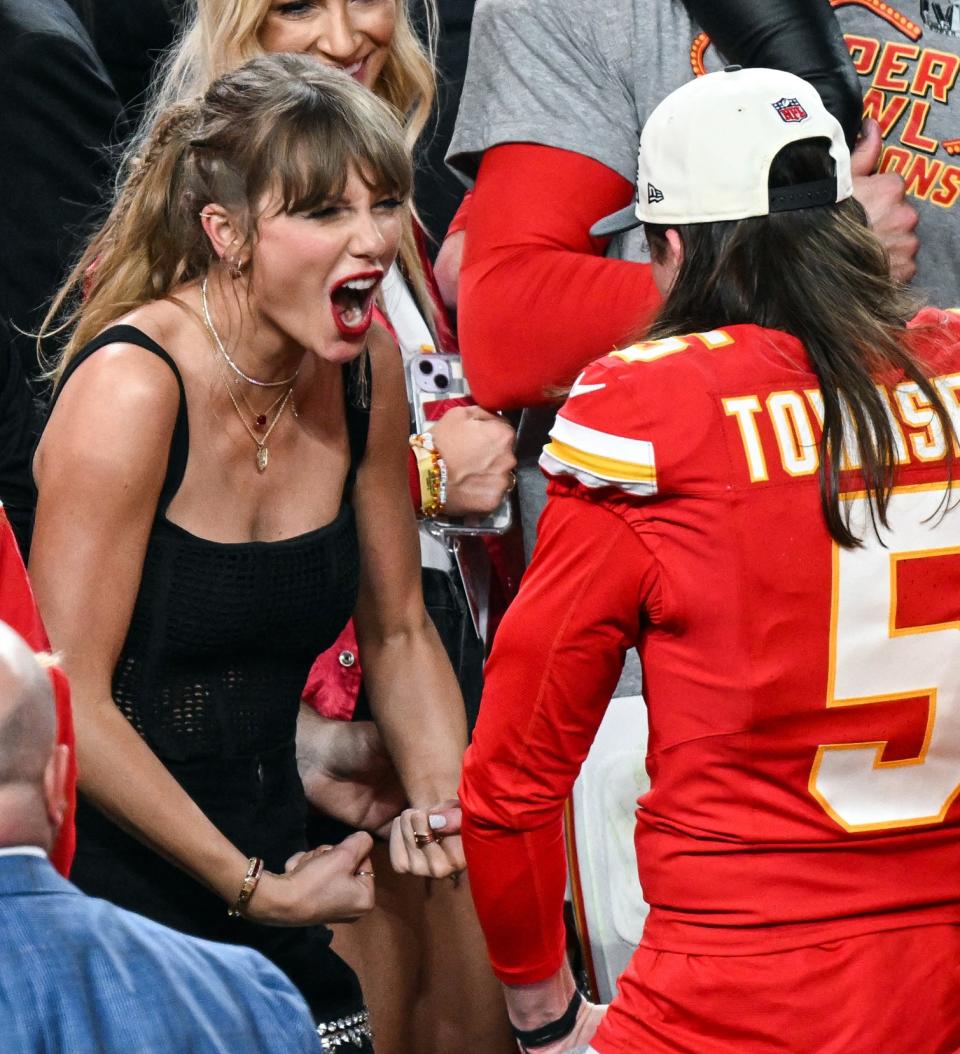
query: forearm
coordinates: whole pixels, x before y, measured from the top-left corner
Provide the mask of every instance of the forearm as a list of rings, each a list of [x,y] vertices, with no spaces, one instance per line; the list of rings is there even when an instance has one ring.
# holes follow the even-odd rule
[[[566,876],[562,810],[613,693],[626,649],[637,640],[642,599],[653,567],[648,554],[627,525],[592,501],[551,499],[541,519],[538,544],[519,593],[500,626],[488,666],[479,720],[465,760],[461,794],[464,852],[473,878],[471,886],[496,976],[507,985],[530,985],[546,981],[562,967],[565,949],[563,907]]]
[[[455,796],[466,742],[465,712],[458,684],[435,628],[425,612],[422,619],[409,626],[384,635],[362,631],[358,624],[358,639],[364,662],[365,680],[372,713],[411,806],[425,808]]]
[[[213,891],[228,904],[235,900],[247,867],[247,858],[214,826],[125,719],[111,699],[95,701],[78,689],[75,693],[77,754],[81,777],[78,785],[86,797],[120,826]]]
[[[599,356],[640,336],[659,302],[648,265],[603,258],[604,241],[588,236],[591,223],[628,203],[634,190],[628,181],[599,162],[568,151],[526,144],[509,144],[489,150],[483,158],[469,214],[463,266],[460,278],[459,320],[461,349],[471,390],[479,403],[492,410],[541,404],[556,398],[554,389],[568,386],[585,366]]]

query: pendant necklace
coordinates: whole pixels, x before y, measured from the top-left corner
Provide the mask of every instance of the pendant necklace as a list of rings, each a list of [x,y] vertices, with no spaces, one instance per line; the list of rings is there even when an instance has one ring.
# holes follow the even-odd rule
[[[229,380],[218,362],[218,370],[232,404],[245,429],[257,446],[256,463],[258,472],[263,473],[269,465],[269,453],[267,442],[289,402],[295,416],[296,412],[291,400],[299,369],[289,378],[275,382],[265,382],[249,377],[230,358],[210,317],[206,295],[207,279],[201,284],[201,297],[203,320],[214,347],[237,375],[249,383],[262,388],[286,387],[286,391],[277,397],[265,411],[257,412],[250,404],[242,389],[238,388],[238,393],[254,419],[253,428],[248,422],[233,391]],[[269,415],[277,408],[273,421],[268,424]],[[258,435],[258,430],[264,434]]]
[[[266,429],[262,437],[257,434],[247,421],[244,415],[227,379],[220,370],[227,392],[233,406],[245,429],[257,446],[256,463],[258,471],[262,473],[267,469],[269,462],[269,454],[267,442],[271,434],[281,417],[293,393],[292,383],[286,393],[281,396],[279,402],[279,407],[273,420]],[[256,417],[256,427],[262,427],[266,424],[266,413]]]
[[[236,391],[253,420],[255,429],[260,433],[266,428],[269,417],[286,396],[287,393],[281,393],[268,408],[261,412],[257,411],[250,403],[241,387],[237,384]],[[295,405],[292,401],[290,405],[292,414],[297,417]]]

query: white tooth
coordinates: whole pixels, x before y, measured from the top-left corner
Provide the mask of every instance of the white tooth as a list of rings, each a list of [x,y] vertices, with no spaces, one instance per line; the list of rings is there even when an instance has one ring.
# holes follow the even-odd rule
[[[345,287],[357,291],[364,291],[373,287],[377,279],[371,278],[351,280],[343,284]]]

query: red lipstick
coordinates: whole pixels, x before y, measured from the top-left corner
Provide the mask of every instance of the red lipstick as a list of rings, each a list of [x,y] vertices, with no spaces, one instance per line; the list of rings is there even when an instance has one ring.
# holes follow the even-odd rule
[[[363,336],[372,324],[375,296],[383,277],[383,270],[372,270],[347,276],[335,283],[330,292],[331,309],[335,323],[341,335],[348,338]]]

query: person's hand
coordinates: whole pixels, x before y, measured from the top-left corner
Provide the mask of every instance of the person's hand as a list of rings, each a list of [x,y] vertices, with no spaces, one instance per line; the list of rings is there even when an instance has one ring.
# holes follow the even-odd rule
[[[301,716],[298,726],[297,747],[298,766],[308,802],[316,809],[353,827],[368,831],[385,838],[389,835],[392,820],[404,809],[406,797],[375,724],[370,721],[351,722],[328,719],[311,712]]]
[[[891,275],[899,281],[910,282],[916,271],[915,258],[920,242],[915,230],[918,220],[917,210],[905,200],[905,187],[903,179],[894,173],[875,173],[882,149],[882,138],[879,125],[871,119],[864,119],[861,136],[851,156],[851,167],[853,175],[854,194],[866,211],[872,229],[884,244],[890,260]]]
[[[295,854],[287,862],[284,875],[264,871],[244,913],[247,918],[260,923],[279,926],[296,926],[353,921],[374,907],[374,879],[369,854],[373,843],[371,837],[363,832],[357,832],[335,846],[322,846],[311,851]]]
[[[425,810],[409,808],[394,820],[390,838],[390,852],[391,864],[396,872],[436,878],[455,876],[466,868],[459,831],[460,827],[460,808],[456,799],[450,799]]]
[[[607,1009],[606,1005],[593,1004],[584,999],[578,1012],[574,1029],[570,1034],[553,1043],[535,1048],[535,1054],[566,1054],[589,1044],[592,1040],[600,1024]],[[518,1050],[525,1051],[530,1048],[525,1048],[518,1042]]]
[[[476,406],[450,408],[430,429],[437,451],[445,461],[447,469],[447,490],[446,513],[453,516],[490,514],[496,509],[515,482],[513,472],[516,462],[513,452],[514,430],[507,421]]]

